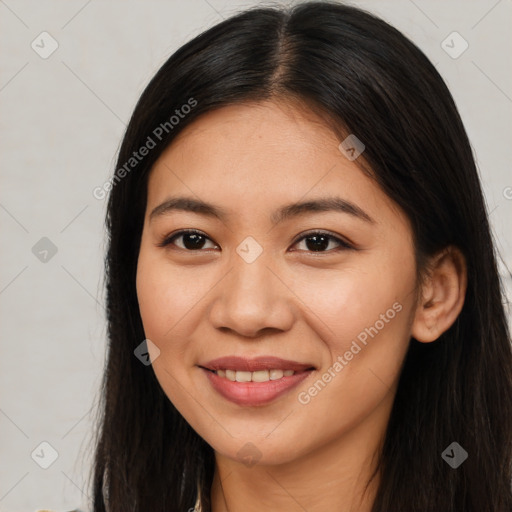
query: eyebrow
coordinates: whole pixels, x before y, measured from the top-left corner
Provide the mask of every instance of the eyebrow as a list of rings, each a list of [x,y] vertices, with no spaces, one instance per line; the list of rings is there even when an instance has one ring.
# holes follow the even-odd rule
[[[334,211],[345,213],[370,223],[376,223],[363,209],[351,202],[338,197],[323,197],[308,201],[291,203],[280,208],[271,215],[271,223],[278,224],[286,220],[306,213]],[[150,215],[150,221],[159,216],[165,215],[173,211],[186,211],[195,213],[220,220],[224,222],[230,217],[229,213],[225,209],[207,202],[193,198],[180,196],[182,197],[172,197],[153,209]]]

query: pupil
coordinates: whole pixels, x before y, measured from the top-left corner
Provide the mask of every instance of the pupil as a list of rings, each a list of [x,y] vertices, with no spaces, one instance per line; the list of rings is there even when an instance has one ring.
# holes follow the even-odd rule
[[[329,240],[328,242],[328,237],[324,235],[314,235],[307,238],[306,239],[306,244],[308,248],[308,250],[317,251],[324,249],[328,246]],[[309,243],[310,239],[315,241],[313,244]],[[321,240],[323,241],[318,241]]]
[[[185,247],[192,250],[195,249],[200,249],[204,243],[204,239],[201,235],[191,233],[193,234],[185,234],[183,237],[183,242]],[[186,242],[192,239],[192,243],[188,243]]]

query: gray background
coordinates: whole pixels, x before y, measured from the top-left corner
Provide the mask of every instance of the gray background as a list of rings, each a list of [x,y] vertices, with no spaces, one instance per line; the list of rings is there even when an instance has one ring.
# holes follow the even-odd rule
[[[217,0],[147,1],[34,1],[0,0],[0,100],[1,104],[0,135],[1,174],[0,217],[3,239],[0,266],[1,356],[0,365],[0,511],[31,511],[45,507],[60,511],[87,507],[86,477],[91,461],[90,431],[105,354],[105,328],[102,265],[105,244],[103,222],[106,202],[93,197],[92,189],[103,184],[113,172],[116,153],[131,111],[148,80],[175,49],[203,30],[253,2]],[[512,86],[511,0],[454,1],[384,0],[351,2],[378,14],[409,36],[431,59],[451,89],[474,148],[499,249],[508,268],[512,268],[512,234],[506,220],[512,218],[511,134]],[[452,52],[460,52],[462,41],[448,36],[455,30],[470,44],[466,51],[454,59],[442,47],[450,44]],[[32,41],[40,53],[51,49],[50,40],[39,35],[45,30],[59,43],[56,51],[45,59],[31,47]],[[510,280],[502,264],[501,268],[510,298]],[[51,463],[54,449],[59,456],[46,470],[39,466]],[[43,236],[58,250],[53,254]]]

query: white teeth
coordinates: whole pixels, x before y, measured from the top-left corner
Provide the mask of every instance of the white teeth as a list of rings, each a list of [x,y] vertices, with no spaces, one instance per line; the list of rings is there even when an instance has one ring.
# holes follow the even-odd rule
[[[223,370],[220,369],[215,372],[219,377],[226,378],[233,382],[266,382],[270,380],[277,380],[285,376],[291,376],[296,372],[292,370],[270,369],[272,370],[262,370],[251,372],[247,371]]]
[[[252,379],[250,379],[254,382],[265,382],[269,380],[269,371],[267,370],[260,370],[262,371],[258,371],[252,372]]]
[[[239,382],[250,382],[251,380],[252,375],[251,372],[245,371],[236,371],[236,381]]]
[[[283,370],[277,369],[274,369],[270,370],[270,380],[276,380],[282,378],[284,374]]]

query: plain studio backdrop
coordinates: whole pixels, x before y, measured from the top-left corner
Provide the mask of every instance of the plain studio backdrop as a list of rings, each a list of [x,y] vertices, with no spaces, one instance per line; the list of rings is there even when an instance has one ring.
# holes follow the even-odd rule
[[[1,349],[0,386],[0,512],[31,511],[45,507],[60,511],[86,508],[88,489],[83,486],[91,463],[90,440],[92,413],[103,368],[106,344],[106,327],[103,306],[102,274],[105,245],[104,220],[106,200],[94,197],[93,190],[104,185],[114,170],[116,153],[133,108],[148,81],[173,51],[202,31],[234,13],[258,2],[218,0],[130,1],[89,0],[57,1],[0,0],[0,99],[1,103],[0,132],[1,177],[0,217],[3,239],[0,266]],[[499,267],[510,298],[511,282],[507,267],[512,269],[512,188],[510,135],[512,131],[512,2],[508,0],[451,1],[441,0],[352,1],[352,3],[379,15],[412,39],[430,58],[450,88],[468,132],[482,180],[497,246],[503,259]]]

